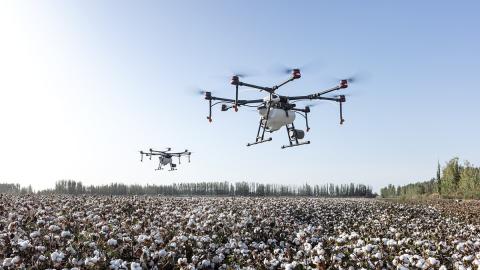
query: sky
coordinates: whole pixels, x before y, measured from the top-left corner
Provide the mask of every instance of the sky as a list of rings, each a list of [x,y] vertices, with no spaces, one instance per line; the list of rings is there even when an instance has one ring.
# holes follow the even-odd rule
[[[56,180],[73,179],[88,184],[101,184],[113,182],[151,184],[205,181],[249,181],[280,184],[365,183],[377,189],[388,184],[400,184],[429,179],[435,175],[437,162],[444,164],[453,156],[480,165],[480,95],[477,84],[480,68],[479,1],[473,1],[124,1],[0,1],[0,182],[13,182],[32,186],[36,189],[53,187]],[[254,74],[244,81],[272,87],[289,77],[276,71],[281,66],[301,66],[313,62],[315,68],[303,71],[302,78],[277,91],[285,95],[303,95],[333,86],[338,78],[361,74],[363,79],[343,92],[350,95],[344,106],[344,126],[338,124],[338,108],[324,102],[313,108],[309,118],[311,129],[306,136],[310,145],[281,150],[280,146],[288,142],[284,129],[272,134],[273,141],[248,148],[245,144],[255,140],[259,114],[248,109],[224,112],[214,107],[213,123],[207,122],[208,104],[193,91],[199,87],[224,97],[234,97],[234,90],[228,78],[234,71]],[[179,165],[178,171],[155,171],[156,162],[140,162],[139,150],[168,147],[192,150],[192,162]],[[263,98],[259,92],[241,92],[241,98]],[[304,128],[302,121],[297,121],[296,126]]]

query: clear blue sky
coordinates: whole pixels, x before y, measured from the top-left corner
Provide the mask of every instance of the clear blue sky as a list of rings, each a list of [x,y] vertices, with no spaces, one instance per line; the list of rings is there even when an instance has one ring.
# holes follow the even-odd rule
[[[442,163],[455,156],[480,164],[479,90],[477,84],[480,67],[479,1],[140,1],[1,1],[0,6],[0,182],[9,181],[49,188],[59,179],[76,179],[88,184],[116,181],[128,183],[162,183],[209,180],[252,181],[286,184],[364,182],[378,188],[389,183],[398,184],[427,179],[435,174],[437,159]],[[348,89],[353,95],[345,105],[345,126],[339,127],[337,107],[326,105],[315,106],[310,117],[311,130],[307,135],[312,145],[283,150],[279,147],[287,141],[284,131],[273,133],[273,142],[249,148],[244,145],[254,139],[259,117],[253,112],[245,110],[236,113],[215,111],[213,124],[206,121],[207,103],[201,97],[189,95],[189,90],[196,86],[205,87],[225,96],[234,96],[227,76],[232,69],[258,72],[249,82],[270,85],[286,78],[269,72],[276,64],[299,65],[317,60],[321,67],[281,90],[281,94],[301,94],[331,86],[336,78],[359,72],[369,74],[368,79]],[[138,150],[165,146],[194,151],[191,164],[182,164],[176,172],[155,172],[155,162],[140,163]]]

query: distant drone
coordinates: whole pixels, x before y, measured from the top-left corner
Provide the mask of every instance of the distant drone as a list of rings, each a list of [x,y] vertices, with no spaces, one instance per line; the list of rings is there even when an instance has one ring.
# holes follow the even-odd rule
[[[160,151],[151,149],[147,152],[140,151],[141,157],[141,162],[143,162],[143,158],[145,154],[151,161],[153,155],[154,156],[158,156],[159,160],[159,164],[157,169],[155,170],[160,170],[164,169],[162,167],[167,165],[170,164],[170,170],[168,171],[172,171],[176,170],[176,164],[174,164],[172,158],[174,157],[178,157],[178,163],[181,164],[181,157],[183,156],[187,156],[188,158],[188,162],[190,162],[190,157],[192,153],[187,150],[183,152],[170,152],[172,148],[167,148],[166,151]]]
[[[297,114],[301,115],[305,120],[307,133],[310,129],[308,123],[308,114],[310,111],[310,106],[305,106],[305,108],[296,108],[295,101],[310,100],[321,100],[334,101],[339,103],[340,117],[340,125],[344,122],[342,110],[342,105],[346,100],[344,95],[329,97],[322,97],[326,94],[338,90],[347,88],[349,82],[353,82],[354,78],[340,80],[339,85],[313,94],[300,96],[285,96],[276,94],[276,90],[282,86],[296,79],[301,78],[300,68],[293,69],[289,69],[287,73],[291,73],[291,78],[280,84],[272,87],[264,87],[246,83],[239,80],[240,75],[234,75],[231,79],[231,84],[235,86],[236,91],[234,99],[223,98],[212,96],[211,92],[201,91],[205,95],[205,99],[209,101],[209,114],[207,118],[211,123],[212,119],[212,107],[221,103],[221,111],[226,111],[232,108],[237,111],[240,106],[256,107],[260,116],[260,120],[255,141],[246,145],[249,146],[271,141],[271,137],[265,138],[265,132],[267,131],[271,133],[278,130],[285,125],[289,141],[289,145],[283,145],[282,149],[289,147],[302,145],[311,143],[308,141],[301,141],[304,137],[306,133],[302,130],[296,129],[293,123]],[[245,100],[238,99],[239,90],[239,85],[256,89],[269,93],[264,99]],[[213,104],[212,101],[218,101]]]

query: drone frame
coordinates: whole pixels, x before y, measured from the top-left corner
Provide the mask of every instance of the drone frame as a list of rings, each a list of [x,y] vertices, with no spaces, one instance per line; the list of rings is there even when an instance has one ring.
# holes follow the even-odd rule
[[[249,104],[258,104],[263,103],[267,105],[267,111],[265,119],[261,118],[259,124],[255,141],[246,145],[249,146],[271,141],[271,137],[265,138],[265,133],[268,129],[267,125],[270,112],[273,103],[272,99],[274,95],[278,97],[284,106],[279,108],[285,110],[287,114],[289,110],[301,115],[305,120],[307,133],[310,129],[308,122],[308,113],[310,113],[310,107],[306,105],[304,109],[296,108],[296,103],[289,103],[289,101],[316,100],[324,100],[338,102],[339,106],[340,126],[344,123],[342,103],[346,102],[345,94],[337,97],[324,97],[323,95],[348,87],[348,79],[341,80],[339,85],[309,95],[297,96],[292,96],[278,95],[274,92],[286,84],[302,77],[299,69],[292,69],[290,78],[280,84],[269,87],[260,86],[240,81],[240,77],[236,75],[232,76],[231,84],[235,86],[235,99],[231,99],[212,96],[211,92],[205,91],[205,99],[209,101],[209,114],[207,118],[209,122],[212,122],[212,107],[221,104],[221,111],[226,111],[232,108],[237,111],[240,106],[258,107]],[[259,99],[245,100],[239,99],[239,89],[240,85],[269,93],[269,99]],[[291,125],[286,125],[287,133],[289,141],[289,145],[283,145],[282,149],[290,147],[298,146],[311,143],[309,141],[301,142],[297,139],[295,126],[292,121]]]
[[[178,164],[181,164],[181,158],[182,156],[186,156],[188,157],[188,161],[190,164],[190,160],[191,152],[186,149],[185,151],[181,152],[170,152],[171,148],[169,147],[165,149],[167,150],[162,151],[158,150],[155,150],[151,148],[150,147],[149,152],[146,152],[140,151],[141,156],[141,160],[139,161],[143,162],[143,159],[144,155],[150,159],[151,160],[153,156],[158,156],[159,160],[159,164],[157,169],[154,170],[163,170],[162,166],[166,166],[162,164],[162,159],[165,158],[169,158],[178,157]],[[176,168],[176,164],[174,164],[172,159],[172,161],[168,164],[170,165],[170,171],[178,170]]]

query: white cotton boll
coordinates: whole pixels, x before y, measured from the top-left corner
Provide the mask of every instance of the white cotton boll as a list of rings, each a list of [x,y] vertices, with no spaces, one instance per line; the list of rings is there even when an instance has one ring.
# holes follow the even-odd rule
[[[220,256],[213,256],[212,261],[212,262],[216,264],[220,264],[222,262],[222,258],[221,260]]]
[[[112,260],[111,259],[109,268],[115,270],[123,269],[127,269],[127,263],[120,259],[115,259],[117,260]]]
[[[111,239],[108,240],[107,243],[109,246],[116,246],[117,244],[117,240],[111,238]]]
[[[440,263],[436,258],[430,257],[427,259],[427,262],[431,265],[435,266],[440,264]]]
[[[373,257],[379,260],[382,259],[383,255],[382,257],[382,253],[378,252],[374,254]]]
[[[11,260],[12,262],[12,259],[10,258],[5,258],[3,261],[2,266],[5,267],[10,267],[12,264]]]
[[[187,264],[187,258],[180,258],[177,260],[177,264],[181,265],[186,264]]]
[[[41,235],[39,231],[33,231],[32,234],[31,232],[29,236],[32,238],[35,238],[40,236]]]
[[[22,251],[26,249],[31,246],[30,243],[30,241],[28,240],[23,240],[19,239],[18,242],[19,249]]]
[[[87,257],[85,260],[84,264],[87,266],[93,266],[97,263],[99,258],[97,257]]]
[[[301,231],[296,234],[297,238],[302,238],[306,236],[305,232],[303,231]]]
[[[346,241],[347,240],[342,237],[338,237],[338,239],[337,237],[335,241],[339,244],[342,244],[346,242]]]
[[[40,261],[45,261],[47,259],[44,255],[40,255],[39,258]]]
[[[474,246],[476,249],[480,248],[480,241],[477,240],[474,244]]]
[[[165,257],[167,254],[167,252],[163,249],[161,249],[158,253],[160,257]]]
[[[474,256],[472,255],[467,255],[469,256],[464,256],[463,259],[463,261],[469,262],[473,260],[474,258]]]
[[[398,243],[394,240],[393,239],[389,239],[386,243],[387,246],[396,246],[397,244]]]
[[[61,228],[59,226],[55,225],[50,225],[49,228],[50,231],[55,232],[60,230]]]
[[[203,268],[208,268],[210,265],[210,261],[206,259],[202,260],[201,264]]]
[[[367,245],[362,247],[362,250],[369,253],[373,250],[374,246],[371,244],[367,244]]]
[[[398,258],[404,263],[409,263],[410,257],[410,255],[408,254],[403,254]]]
[[[423,268],[425,263],[425,260],[421,259],[419,259],[415,265],[415,267],[419,268]]]
[[[142,268],[140,264],[135,262],[132,262],[131,265],[131,270],[142,270]]]
[[[150,239],[150,237],[146,235],[142,234],[143,235],[139,235],[137,238],[137,242],[142,243]]]
[[[57,262],[61,262],[63,259],[65,255],[61,252],[56,251],[54,252],[50,255],[51,259],[54,263]]]
[[[20,262],[20,257],[18,256],[14,256],[16,257],[12,258],[11,262],[12,264],[16,264]]]
[[[292,264],[287,263],[287,264],[284,265],[285,269],[286,270],[293,270],[294,269],[292,265]]]
[[[36,245],[35,250],[42,252],[46,251],[46,247],[44,246],[37,246]]]
[[[69,231],[62,231],[61,233],[61,237],[66,238],[72,236],[71,232]]]

